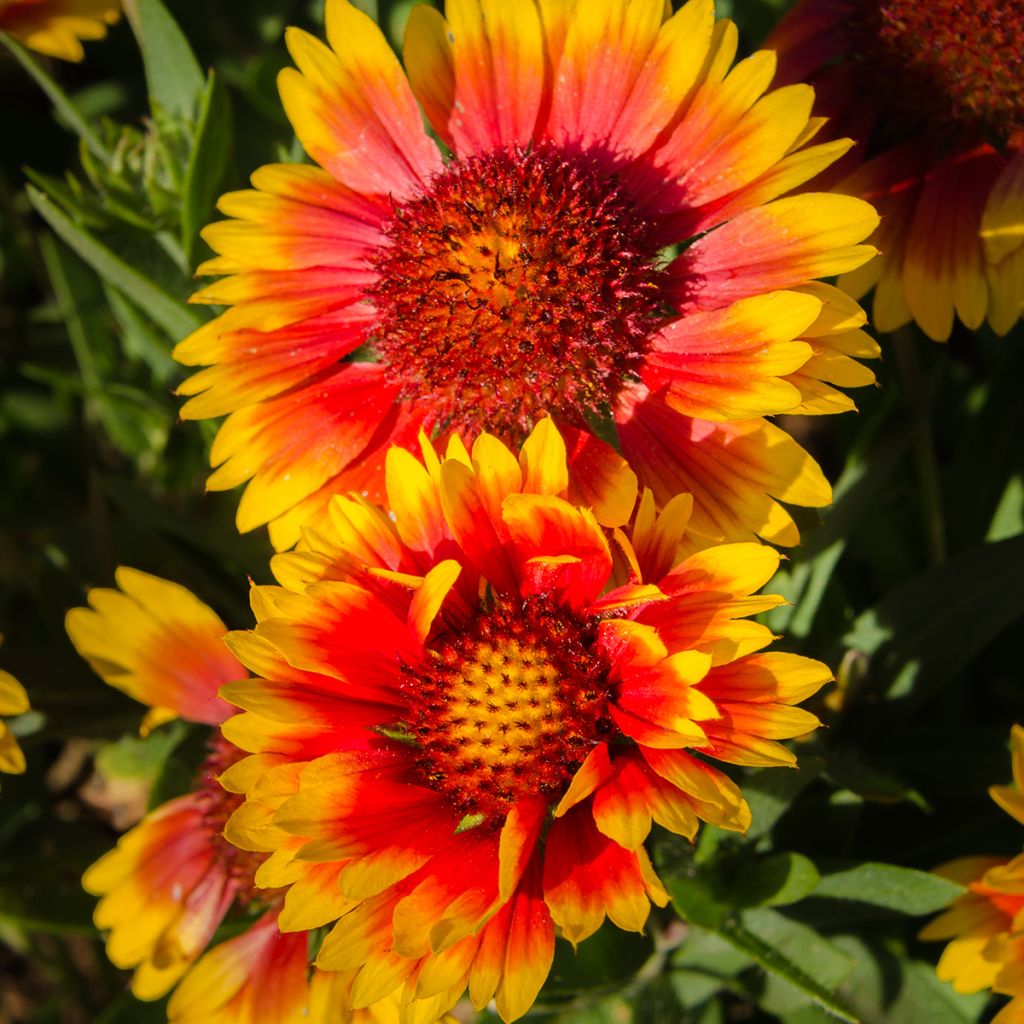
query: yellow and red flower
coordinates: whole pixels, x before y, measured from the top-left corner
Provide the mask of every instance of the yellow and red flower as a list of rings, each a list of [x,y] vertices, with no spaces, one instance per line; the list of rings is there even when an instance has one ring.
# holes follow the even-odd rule
[[[847,150],[847,141],[810,144],[823,121],[810,116],[813,92],[800,84],[770,91],[775,56],[763,51],[733,66],[738,35],[732,22],[714,20],[712,0],[692,0],[670,18],[663,0],[584,2],[478,0],[448,3],[447,19],[426,4],[412,8],[402,69],[376,25],[346,0],[327,0],[327,46],[302,31],[290,29],[286,41],[299,70],[285,69],[278,79],[285,110],[315,166],[279,164],[255,172],[252,190],[224,195],[219,208],[229,217],[203,233],[217,254],[199,272],[224,278],[196,294],[195,301],[233,307],[176,347],[182,364],[205,366],[182,385],[186,419],[228,415],[213,446],[211,489],[248,484],[237,513],[241,531],[269,523],[276,547],[292,547],[303,524],[323,523],[332,496],[354,490],[381,499],[384,456],[391,443],[414,449],[417,434],[473,436],[482,428],[516,445],[542,416],[555,417],[577,460],[597,475],[613,450],[596,436],[616,430],[623,454],[662,504],[682,490],[694,495],[693,534],[715,539],[797,542],[797,527],[779,502],[821,507],[830,500],[830,488],[813,459],[766,416],[781,413],[832,413],[854,407],[837,388],[871,383],[873,375],[855,359],[878,354],[857,304],[815,279],[856,269],[875,252],[861,243],[878,222],[871,206],[849,197],[815,193],[784,197]],[[423,132],[421,107],[443,146]]]
[[[117,966],[134,970],[132,990],[141,999],[157,999],[171,989],[195,963],[234,904],[274,903],[274,899],[254,892],[253,877],[261,859],[238,850],[223,838],[223,826],[241,800],[221,787],[217,778],[242,755],[226,741],[214,736],[194,790],[155,809],[84,873],[83,886],[101,898],[94,913],[97,926],[108,933],[107,952]],[[119,589],[93,589],[88,596],[90,607],[71,609],[66,618],[67,631],[78,651],[107,682],[151,706],[144,730],[178,715],[193,722],[217,726],[232,709],[216,695],[220,686],[247,675],[222,642],[227,630],[215,613],[182,586],[123,566],[115,574]],[[210,952],[215,961],[229,959],[249,971],[244,980],[231,975],[232,992],[242,1003],[255,997],[295,1003],[297,1012],[306,1003],[307,944],[303,935],[301,978],[284,956],[282,969],[266,978],[260,971],[265,949],[276,942],[265,924]],[[224,980],[222,986],[206,990],[207,1010],[200,1019],[208,1021],[230,981]],[[300,941],[292,935],[282,941],[289,949]],[[183,1020],[189,1019],[190,1002],[186,996]],[[224,1016],[241,1024],[247,1017]]]
[[[1024,93],[1020,71],[1024,26],[1019,6],[991,0],[963,4],[954,0],[802,0],[765,44],[777,50],[782,81],[813,81],[817,96],[816,112],[830,116],[830,133],[851,135],[862,144],[814,184],[869,199],[883,216],[875,240],[882,254],[839,280],[855,298],[875,287],[872,324],[887,332],[914,320],[933,340],[947,340],[956,317],[973,330],[986,320],[997,334],[1005,334],[1024,312]]]
[[[78,62],[85,56],[81,40],[96,40],[105,37],[108,26],[119,20],[121,7],[120,0],[0,0],[0,30],[7,33],[29,48],[53,57]]]
[[[142,1000],[157,999],[175,987],[167,1008],[171,1024],[399,1024],[397,1003],[387,1000],[353,1016],[343,1002],[352,978],[310,972],[308,931],[281,932],[277,925],[282,894],[258,890],[253,881],[265,857],[237,849],[223,836],[224,824],[243,799],[220,785],[220,778],[230,776],[244,753],[215,733],[192,792],[159,806],[85,872],[84,888],[101,897],[95,913],[96,926],[108,933],[107,953],[117,966],[134,970],[132,992]],[[223,643],[227,630],[215,613],[182,586],[124,566],[115,574],[119,589],[93,589],[88,596],[90,607],[74,609],[67,615],[67,632],[78,650],[108,683],[153,706],[144,729],[177,716],[206,725],[217,725],[234,710],[217,696],[218,688],[247,674]],[[214,933],[232,909],[264,910],[242,933],[207,950]],[[403,1020],[401,1024],[435,1024],[436,1015]]]
[[[1024,1019],[1024,854],[1011,859],[994,857],[968,857],[951,862],[937,869],[937,873],[967,887],[967,892],[956,899],[951,907],[922,930],[920,937],[926,940],[950,940],[941,957],[937,969],[940,979],[951,982],[957,991],[968,993],[989,989],[1013,998],[993,1020],[993,1024],[1020,1024]],[[1016,724],[1011,731],[1013,787],[990,787],[991,797],[1018,821],[1024,824],[1024,728]]]
[[[0,716],[13,716],[23,714],[30,710],[28,698],[23,686],[13,675],[0,669]],[[24,772],[26,765],[24,755],[16,739],[5,722],[0,717],[0,772],[15,774]]]
[[[229,647],[256,678],[229,684],[220,692],[245,712],[224,723],[223,734],[253,755],[228,770],[223,784],[247,795],[225,830],[229,840],[267,857],[255,881],[287,890],[279,925],[284,932],[334,924],[316,961],[327,970],[356,971],[349,998],[356,1009],[399,991],[403,1004],[425,999],[434,1017],[452,1006],[466,988],[478,1008],[493,998],[508,1021],[527,1011],[549,971],[556,931],[576,944],[609,919],[624,929],[642,930],[651,906],[668,900],[643,847],[653,821],[691,838],[701,820],[744,831],[751,815],[739,788],[710,761],[744,765],[793,765],[796,757],[778,741],[809,732],[819,723],[795,705],[831,678],[825,665],[798,656],[764,651],[774,637],[747,616],[778,606],[782,598],[755,594],[779,565],[778,552],[757,542],[713,546],[682,557],[693,500],[677,496],[659,512],[648,489],[637,505],[635,478],[622,472],[612,488],[619,503],[635,511],[629,531],[603,529],[589,509],[571,502],[567,449],[552,420],[541,420],[517,457],[492,435],[481,434],[469,453],[454,436],[443,460],[421,434],[423,463],[397,446],[389,451],[385,469],[389,514],[357,496],[335,498],[320,531],[307,530],[298,549],[273,561],[280,587],[253,587],[254,631],[229,633]]]

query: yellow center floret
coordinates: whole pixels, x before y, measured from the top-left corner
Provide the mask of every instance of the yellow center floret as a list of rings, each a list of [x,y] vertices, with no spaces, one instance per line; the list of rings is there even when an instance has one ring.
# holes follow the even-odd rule
[[[582,620],[544,597],[526,598],[518,608],[499,607],[480,615],[469,630],[458,636],[445,638],[430,651],[431,668],[410,672],[409,693],[413,735],[423,749],[419,765],[430,785],[450,795],[461,813],[492,818],[502,817],[520,796],[553,795],[561,790],[606,728],[607,681],[603,661],[595,650],[596,622]]]

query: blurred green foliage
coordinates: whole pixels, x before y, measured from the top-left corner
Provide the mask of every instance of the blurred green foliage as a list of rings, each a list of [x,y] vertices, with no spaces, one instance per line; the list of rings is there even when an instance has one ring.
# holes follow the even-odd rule
[[[303,158],[276,97],[275,74],[287,61],[281,34],[288,23],[317,30],[319,0],[251,0],[247,3],[135,0],[130,19],[89,49],[82,67],[41,63],[11,43],[0,58],[5,146],[0,153],[0,494],[0,631],[7,637],[0,659],[30,690],[34,711],[13,723],[29,758],[28,774],[3,781],[0,821],[0,967],[2,1020],[109,1024],[165,1020],[162,1005],[143,1007],[126,994],[126,978],[106,962],[78,876],[115,839],[110,798],[84,800],[83,785],[97,768],[104,780],[137,785],[150,806],[186,790],[203,752],[204,731],[171,725],[137,739],[141,708],[92,676],[63,635],[63,614],[127,563],[192,587],[232,625],[247,624],[246,577],[266,581],[270,550],[263,532],[240,537],[232,525],[236,496],[203,493],[210,425],[178,422],[172,344],[209,315],[187,304],[195,267],[207,254],[198,234],[217,197],[265,161]],[[909,330],[884,342],[878,389],[859,396],[860,413],[791,425],[837,481],[833,507],[801,516],[804,537],[774,585],[793,602],[766,617],[792,650],[825,659],[837,672],[838,684],[817,708],[829,726],[799,748],[801,769],[739,773],[755,814],[746,838],[706,828],[695,846],[661,833],[653,854],[674,901],[640,937],[605,928],[575,952],[561,942],[552,975],[530,1019],[558,1024],[722,1024],[733,1021],[939,1024],[985,1020],[986,998],[959,996],[934,977],[935,948],[915,941],[923,919],[960,891],[925,872],[946,858],[971,853],[1014,853],[1020,832],[986,797],[986,786],[1008,778],[1008,726],[1022,717],[1019,643],[1024,607],[1024,402],[1024,331],[1004,339],[960,329],[944,347]],[[785,5],[768,0],[719,1],[719,14],[736,18],[746,50],[758,45]],[[397,46],[411,2],[362,2]]]

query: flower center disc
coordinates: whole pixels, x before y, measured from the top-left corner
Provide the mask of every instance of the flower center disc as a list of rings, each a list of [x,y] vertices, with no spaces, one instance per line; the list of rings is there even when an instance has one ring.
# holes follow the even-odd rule
[[[546,412],[580,424],[589,413],[601,414],[641,364],[650,327],[660,318],[658,304],[660,274],[653,262],[658,252],[649,227],[614,178],[599,174],[583,158],[568,160],[547,147],[502,151],[450,163],[421,198],[397,207],[387,231],[389,242],[374,259],[379,281],[370,292],[379,316],[373,344],[405,399],[428,397],[438,406],[440,423],[471,431],[484,428],[509,438],[522,435]]]
[[[411,730],[421,747],[420,767],[431,786],[450,795],[461,814],[503,817],[519,797],[530,795],[550,795],[560,791],[607,728],[606,710],[608,689],[606,667],[595,650],[596,620],[584,621],[543,598],[531,597],[518,608],[499,607],[478,617],[472,628],[456,638],[447,638],[432,650],[432,667],[427,673],[414,672],[408,688],[414,717]]]
[[[924,124],[939,132],[953,126],[1003,146],[1024,130],[1024,77],[1021,72],[1024,49],[1024,0],[927,0],[867,0],[853,23],[856,46],[865,72],[864,83],[890,117],[895,132]]]

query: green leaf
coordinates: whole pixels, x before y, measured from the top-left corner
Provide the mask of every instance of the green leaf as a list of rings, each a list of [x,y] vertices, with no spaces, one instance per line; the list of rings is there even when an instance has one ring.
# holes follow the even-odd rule
[[[883,908],[897,913],[915,916],[932,913],[946,907],[952,900],[965,891],[963,886],[930,873],[889,864],[869,862],[848,869],[823,875],[812,893],[814,898],[851,901]]]
[[[544,997],[565,997],[575,995],[584,990],[617,988],[639,971],[652,955],[653,945],[650,937],[623,932],[608,922],[592,936],[581,942],[575,952],[567,942],[557,942],[552,968],[543,990]]]
[[[718,930],[727,914],[727,909],[718,899],[712,889],[711,881],[694,867],[688,872],[664,879],[668,891],[677,910],[686,921],[712,931]]]
[[[110,161],[110,154],[71,99],[28,51],[4,32],[0,31],[0,40],[43,90],[51,101],[60,116],[76,133],[95,156],[105,162]]]
[[[181,727],[177,740],[168,751],[160,767],[149,795],[148,806],[151,810],[170,800],[183,795],[194,789],[201,766],[209,753],[209,743],[211,732],[210,728],[179,722],[173,724]]]
[[[148,89],[152,103],[171,115],[191,122],[195,116],[196,103],[204,87],[203,73],[184,34],[160,0],[124,0],[125,11],[139,44],[144,63]]]
[[[913,1024],[975,1024],[990,995],[987,990],[967,995],[957,993],[951,985],[938,979],[934,965],[896,955],[889,949],[868,944],[864,939],[852,936],[841,936],[834,940],[835,945],[854,958],[855,970],[840,986],[839,993],[865,1021],[880,1024],[885,1022]]]
[[[753,862],[745,861],[737,877],[732,880],[729,889],[729,897],[731,904],[738,907],[775,906],[798,902],[814,890],[820,876],[813,862],[803,855],[796,853],[780,853]]]
[[[824,763],[822,759],[809,753],[801,753],[798,769],[781,771],[775,768],[764,769],[753,772],[744,782],[744,793],[751,811],[751,825],[747,833],[747,839],[757,839],[770,833],[780,818],[792,805],[802,790],[819,776]]]
[[[1024,535],[976,547],[923,574],[886,596],[878,605],[861,615],[843,640],[849,647],[872,657],[871,673],[888,697],[914,707],[941,689],[1004,628],[1024,614]]]
[[[189,158],[181,193],[181,245],[187,261],[191,265],[193,248],[199,231],[209,218],[232,152],[232,121],[230,97],[211,70],[201,99],[194,143]]]
[[[910,440],[905,432],[895,432],[884,436],[882,441],[865,452],[852,454],[834,490],[833,504],[828,510],[823,525],[808,534],[807,543],[794,552],[791,567],[785,572],[789,583],[784,594],[789,603],[772,612],[768,619],[771,629],[799,638],[809,636],[828,585],[854,531],[905,455]]]
[[[719,931],[720,935],[770,973],[839,1020],[851,1024],[859,1024],[859,1019],[834,994],[837,987],[855,967],[853,959],[809,927],[795,922],[772,910],[761,909],[745,912],[742,916],[726,919]]]
[[[128,297],[173,338],[177,339],[191,333],[203,322],[201,316],[145,277],[87,232],[75,224],[45,195],[29,185],[27,191],[32,204],[55,232],[88,264],[104,279]]]
[[[143,737],[128,735],[105,745],[96,753],[95,764],[102,775],[109,779],[127,779],[153,783],[162,771],[167,760],[174,748],[180,744],[188,731],[184,722],[172,721]]]

